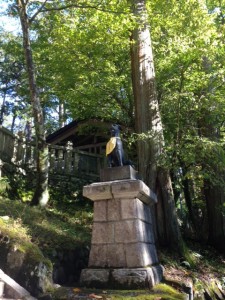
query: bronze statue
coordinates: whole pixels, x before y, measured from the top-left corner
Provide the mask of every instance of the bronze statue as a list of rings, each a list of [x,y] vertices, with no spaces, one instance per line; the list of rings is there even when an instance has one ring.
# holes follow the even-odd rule
[[[112,124],[111,129],[111,137],[109,141],[106,146],[106,154],[108,161],[108,166],[111,167],[122,166],[125,164],[124,155],[123,145],[120,136],[120,132],[121,128],[120,125],[116,124]]]

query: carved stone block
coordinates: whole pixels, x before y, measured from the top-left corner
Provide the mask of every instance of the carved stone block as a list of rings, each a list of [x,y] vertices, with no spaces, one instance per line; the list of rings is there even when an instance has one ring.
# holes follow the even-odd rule
[[[107,221],[107,202],[106,200],[103,200],[99,201],[95,201],[94,204],[94,222],[101,221]]]
[[[126,250],[126,255],[127,267],[130,268],[135,268],[151,266],[152,265],[158,263],[158,260],[155,248],[152,244],[148,244],[139,242],[140,243],[126,244],[125,248]]]
[[[119,199],[112,199],[107,201],[107,220],[110,221],[117,221],[121,219],[121,208],[120,210],[121,200]]]
[[[96,222],[93,224],[92,235],[92,243],[95,244],[103,244],[114,243],[114,224],[109,222]]]

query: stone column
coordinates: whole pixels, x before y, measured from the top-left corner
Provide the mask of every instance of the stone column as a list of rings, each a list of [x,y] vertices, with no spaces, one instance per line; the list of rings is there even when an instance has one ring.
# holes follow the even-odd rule
[[[87,287],[104,288],[125,288],[130,289],[152,287],[162,279],[163,269],[159,263],[156,250],[155,245],[150,206],[157,202],[156,196],[141,180],[133,179],[123,179],[96,183],[84,187],[83,192],[84,196],[94,201],[94,220],[92,232],[92,237],[88,268],[82,270],[80,280],[82,285]],[[115,177],[115,168],[113,168],[113,177]],[[121,177],[121,169],[118,176]]]

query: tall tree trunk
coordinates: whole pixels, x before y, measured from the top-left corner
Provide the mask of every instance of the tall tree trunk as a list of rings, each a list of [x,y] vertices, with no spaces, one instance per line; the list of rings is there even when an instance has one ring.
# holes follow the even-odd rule
[[[225,200],[225,194],[224,187],[220,186],[213,186],[211,183],[207,182],[205,184],[205,195],[207,207],[208,219],[208,242],[217,249],[225,254],[225,206],[224,208]]]
[[[26,0],[16,0],[21,24],[22,27],[24,51],[28,76],[30,93],[35,128],[36,140],[37,158],[36,162],[37,166],[37,176],[36,189],[33,196],[31,203],[33,205],[38,205],[45,206],[47,203],[49,198],[48,189],[48,149],[45,138],[44,124],[43,117],[43,113],[41,105],[37,86],[36,84],[35,69],[32,55],[32,51],[30,42],[29,25],[29,21],[27,13],[27,4],[30,2]]]
[[[221,149],[217,151],[214,150],[213,156],[214,156],[215,161],[207,162],[207,164],[210,164],[211,171],[215,174],[216,179],[220,181],[220,183],[216,182],[215,178],[204,181],[204,192],[206,204],[207,214],[207,223],[206,230],[208,230],[208,242],[214,247],[225,254],[225,184],[224,186],[225,178],[225,171],[224,166],[225,165],[221,166],[221,162],[225,160],[222,153],[221,155]],[[208,139],[215,142],[221,143],[221,148],[225,151],[222,145],[223,137],[218,129],[221,124],[219,126],[209,121],[211,116],[211,111],[207,110],[201,114],[202,118],[198,122],[198,128],[201,128],[200,134]],[[213,73],[212,67],[213,63],[208,57],[203,57],[203,68],[208,74]],[[214,94],[214,90],[215,88],[211,80],[208,89],[209,94]],[[207,174],[207,167],[204,162],[202,166],[204,172],[205,169]],[[224,24],[224,17],[221,11],[221,23]]]
[[[157,167],[157,160],[163,149],[164,142],[161,118],[159,110],[159,105],[157,99],[154,65],[150,33],[147,19],[146,0],[132,0],[133,13],[137,17],[138,25],[132,34],[131,53],[132,77],[134,98],[135,102],[135,121],[136,131],[139,135],[138,145],[139,171],[148,186],[157,193],[158,198],[158,202],[156,211],[158,239],[161,244],[177,248],[182,252],[182,240],[177,219],[171,182],[169,172],[161,168]]]

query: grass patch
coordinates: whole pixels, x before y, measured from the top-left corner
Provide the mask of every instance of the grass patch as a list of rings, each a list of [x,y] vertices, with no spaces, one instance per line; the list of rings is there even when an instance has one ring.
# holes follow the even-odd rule
[[[1,227],[0,236],[0,246],[5,245],[8,250],[13,248],[13,252],[17,251],[24,254],[29,261],[38,262],[43,262],[51,268],[51,264],[49,260],[45,258],[39,247],[34,243],[32,241],[32,237],[28,232],[28,228],[23,226],[20,219],[14,219],[7,216],[0,216],[0,229]]]
[[[89,244],[91,236],[91,227],[93,215],[91,207],[83,207],[85,206],[78,207],[71,203],[67,203],[64,207],[59,209],[55,207],[50,206],[44,209],[37,207],[32,207],[19,201],[15,201],[3,199],[0,199],[0,215],[10,219],[8,229],[11,235],[14,235],[17,240],[31,240],[43,250],[49,251],[52,249],[74,249],[74,245]],[[20,225],[17,233],[17,224]],[[10,222],[14,223],[10,224]]]

